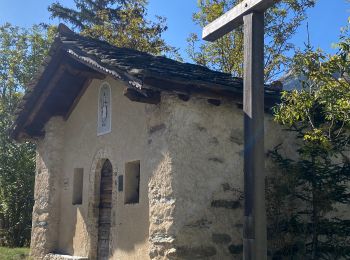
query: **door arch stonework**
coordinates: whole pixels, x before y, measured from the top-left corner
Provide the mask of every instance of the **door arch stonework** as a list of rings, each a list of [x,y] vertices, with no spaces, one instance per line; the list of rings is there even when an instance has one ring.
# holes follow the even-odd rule
[[[89,180],[89,188],[88,209],[88,213],[87,230],[89,239],[88,240],[88,244],[89,252],[88,257],[92,260],[96,260],[98,255],[97,253],[98,247],[98,237],[99,215],[100,192],[101,178],[101,174],[102,168],[104,164],[107,160],[111,163],[112,169],[112,175],[111,214],[111,230],[113,230],[113,226],[114,224],[113,220],[114,212],[116,204],[115,183],[117,172],[117,166],[113,162],[112,157],[112,153],[110,149],[106,148],[107,149],[100,149],[96,154],[93,160],[90,173]],[[110,234],[109,243],[109,248],[111,248],[113,238],[113,234]]]
[[[110,243],[111,218],[112,202],[112,197],[113,169],[111,164],[108,159],[104,161],[101,171],[100,190],[99,208],[98,225],[98,235],[97,252],[97,256],[98,260],[108,260],[110,249]]]

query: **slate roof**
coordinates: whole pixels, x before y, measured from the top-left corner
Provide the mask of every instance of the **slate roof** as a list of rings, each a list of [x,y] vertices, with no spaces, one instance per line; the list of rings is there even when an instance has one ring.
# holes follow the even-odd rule
[[[231,98],[241,102],[243,85],[242,79],[233,77],[229,74],[214,71],[202,66],[186,63],[182,63],[165,57],[152,55],[132,49],[115,47],[103,41],[81,36],[73,32],[61,23],[58,29],[58,34],[50,50],[49,55],[38,74],[30,84],[18,111],[18,116],[15,122],[12,133],[13,138],[18,139],[18,135],[23,132],[28,136],[38,135],[41,129],[50,116],[63,115],[69,110],[80,91],[86,78],[85,74],[78,72],[83,71],[95,76],[102,75],[107,75],[124,81],[129,88],[133,89],[146,99],[156,92],[166,91],[189,96],[195,93],[199,95],[216,98]],[[265,106],[271,106],[279,101],[279,92],[265,87]],[[70,71],[66,72],[61,65],[67,63]],[[71,89],[63,89],[66,83],[71,85]],[[65,101],[56,104],[58,97]],[[57,76],[60,67],[62,76]],[[56,83],[50,84],[56,76]],[[43,107],[37,108],[39,102]],[[73,73],[76,77],[70,77]],[[43,110],[47,112],[39,112]]]

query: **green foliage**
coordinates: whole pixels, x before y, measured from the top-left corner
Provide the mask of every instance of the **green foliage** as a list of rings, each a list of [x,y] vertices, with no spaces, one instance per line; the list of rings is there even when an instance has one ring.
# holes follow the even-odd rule
[[[35,168],[35,146],[27,141],[21,144],[17,143],[10,138],[8,134],[13,122],[15,114],[15,110],[25,90],[24,87],[32,77],[41,63],[47,52],[49,45],[54,33],[54,28],[49,28],[48,32],[41,26],[35,26],[29,30],[25,30],[8,24],[6,24],[0,27],[0,144],[0,229],[1,244],[9,246],[23,246],[28,244],[30,240],[31,219],[31,215],[33,204],[33,195]]]
[[[314,6],[316,0],[283,0],[265,13],[265,32],[266,36],[265,43],[265,80],[269,81],[276,78],[286,66],[290,65],[290,60],[286,55],[293,50],[294,46],[289,42],[298,27],[306,17],[306,9]],[[234,76],[243,77],[243,33],[242,28],[240,28],[213,42],[215,43],[200,43],[198,34],[191,34],[188,40],[189,45],[187,51],[190,57],[197,63],[219,71],[230,73]],[[193,15],[193,19],[199,26],[203,27],[217,18],[226,12],[242,0],[198,0],[199,11]]]
[[[162,37],[162,33],[167,30],[166,22],[165,18],[157,16],[155,23],[146,19],[147,13],[146,6],[148,1],[144,0],[102,0],[98,1],[90,0],[73,0],[77,9],[72,9],[64,7],[59,2],[50,5],[48,10],[51,12],[52,17],[60,18],[71,24],[80,31],[82,35],[89,36],[97,39],[104,40],[115,46],[130,48],[157,55],[166,53],[170,55],[176,55],[177,53],[175,49],[166,44]]]
[[[30,258],[29,257],[29,248],[10,248],[0,247],[0,259],[3,260],[17,260],[32,259]]]
[[[281,104],[275,108],[275,121],[287,127],[289,131],[295,133],[299,144],[298,153],[298,158],[287,158],[278,148],[270,154],[282,170],[282,176],[273,177],[268,181],[272,189],[268,191],[269,205],[269,218],[272,223],[270,233],[270,248],[276,260],[286,256],[290,259],[350,259],[350,226],[349,211],[350,193],[349,189],[350,173],[350,60],[349,52],[350,48],[350,38],[344,34],[339,45],[339,52],[332,56],[326,55],[320,50],[313,51],[309,46],[305,52],[297,53],[294,63],[294,71],[302,80],[302,89],[283,93]]]

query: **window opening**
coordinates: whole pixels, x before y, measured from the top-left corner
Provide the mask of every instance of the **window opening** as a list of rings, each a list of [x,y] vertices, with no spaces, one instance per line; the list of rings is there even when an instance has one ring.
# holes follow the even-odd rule
[[[132,204],[139,203],[140,191],[140,161],[136,161],[132,162],[129,162],[125,164],[125,204]]]

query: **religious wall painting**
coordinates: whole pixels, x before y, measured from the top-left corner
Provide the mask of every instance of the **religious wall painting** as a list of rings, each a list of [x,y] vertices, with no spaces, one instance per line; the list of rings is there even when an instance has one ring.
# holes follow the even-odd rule
[[[111,112],[112,114],[111,105],[111,89],[109,84],[105,82],[101,85],[98,100],[98,114],[97,131],[97,135],[103,135],[111,132]]]

